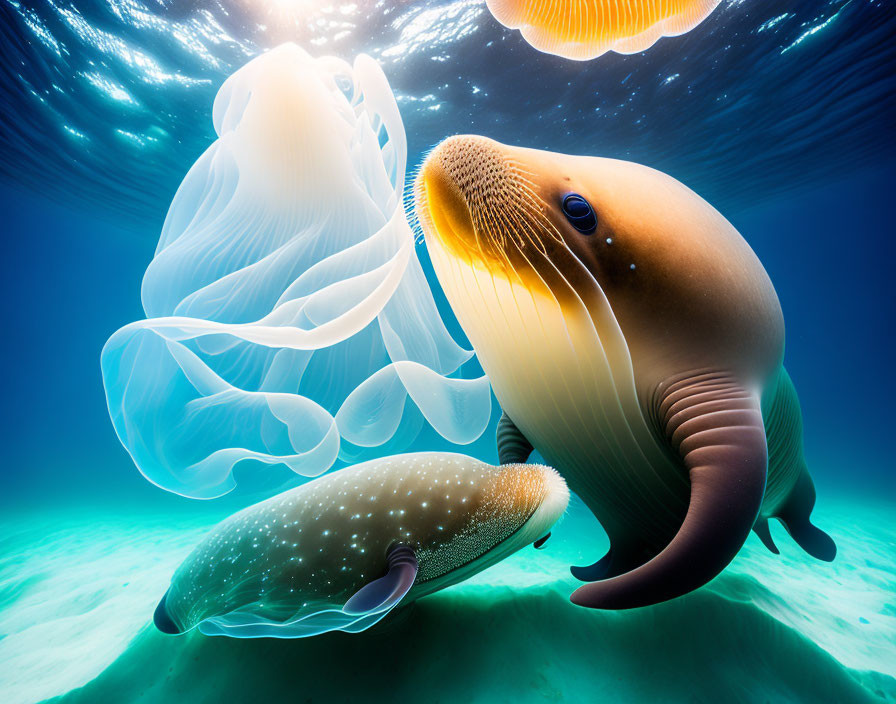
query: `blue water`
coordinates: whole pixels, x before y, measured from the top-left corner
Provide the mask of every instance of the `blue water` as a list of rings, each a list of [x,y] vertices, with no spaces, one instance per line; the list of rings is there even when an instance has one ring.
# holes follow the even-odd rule
[[[43,193],[51,181],[55,195],[80,204],[88,202],[147,237],[154,239],[177,184],[213,137],[208,108],[222,80],[258,52],[291,39],[315,53],[349,57],[363,51],[380,60],[400,103],[412,156],[456,132],[486,134],[503,142],[553,150],[618,157],[646,163],[671,173],[730,214],[801,184],[824,182],[840,171],[892,158],[896,143],[890,124],[896,98],[896,65],[891,40],[896,22],[891,6],[882,0],[776,2],[772,0],[726,1],[694,33],[662,40],[649,51],[635,56],[609,55],[585,65],[534,52],[518,35],[499,26],[479,2],[469,0],[384,3],[358,2],[350,12],[315,10],[316,2],[173,2],[128,0],[121,2],[5,2],[1,4],[5,75],[0,92],[3,120],[2,174]]]
[[[133,466],[110,424],[98,363],[101,346],[115,329],[142,316],[139,282],[154,252],[168,204],[188,168],[214,138],[209,109],[220,82],[251,57],[288,39],[316,54],[370,54],[379,60],[398,98],[409,141],[409,168],[440,139],[455,133],[482,133],[509,144],[634,160],[671,173],[719,208],[755,249],[775,284],[787,325],[786,362],[804,407],[806,457],[822,497],[847,502],[831,514],[847,524],[883,526],[896,510],[896,475],[892,449],[896,316],[892,200],[896,171],[896,11],[884,0],[774,2],[770,0],[725,1],[697,31],[663,40],[642,55],[604,57],[584,65],[537,53],[516,34],[499,26],[478,2],[359,3],[342,14],[306,2],[300,12],[281,2],[19,2],[0,0],[0,208],[6,265],[1,278],[4,330],[0,359],[4,380],[0,509],[23,524],[51,525],[53,516],[139,512],[182,517],[192,530],[238,505],[237,498],[202,507],[149,485]],[[845,667],[894,676],[872,658],[846,662],[834,630],[817,620],[812,640]],[[892,572],[881,567],[879,613],[860,611],[874,629],[893,622]],[[416,248],[452,335],[464,339],[438,288],[422,243]],[[844,569],[876,568],[893,554],[858,555],[856,549],[839,556]],[[21,543],[1,543],[2,569],[27,564]],[[3,577],[2,610],[30,588],[16,577]],[[863,696],[895,699],[890,679],[863,683]],[[490,432],[464,451],[490,461],[497,459]],[[609,629],[622,641],[650,628],[607,621],[594,626]],[[109,701],[122,701],[128,663],[110,677]],[[160,560],[167,572],[195,533],[186,533]],[[721,588],[737,604],[747,588],[734,577]],[[786,690],[793,701],[812,701],[798,681]],[[1,638],[26,626],[0,616]],[[447,603],[423,614],[436,628]],[[877,506],[872,523],[860,523],[866,501]],[[666,610],[656,617],[671,629],[679,613]],[[873,642],[896,647],[886,625]],[[769,568],[746,561],[742,573],[754,576]],[[821,501],[817,521],[836,535]],[[792,627],[767,600],[761,610]],[[271,653],[251,656],[262,670]],[[873,538],[885,546],[893,535],[882,531]],[[551,660],[545,645],[531,659]],[[121,651],[133,633],[117,636]],[[861,547],[862,533],[845,539]],[[552,671],[550,683],[570,674]],[[433,443],[425,433],[416,446]]]

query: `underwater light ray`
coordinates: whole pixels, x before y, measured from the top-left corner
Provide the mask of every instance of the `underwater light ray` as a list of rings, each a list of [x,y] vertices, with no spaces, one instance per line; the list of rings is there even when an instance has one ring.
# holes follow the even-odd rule
[[[261,464],[252,479],[268,488],[283,485],[283,467],[300,476],[317,476],[348,455],[381,454],[404,449],[426,422],[451,443],[472,443],[486,428],[492,410],[488,380],[457,378],[473,353],[458,346],[445,328],[416,255],[403,201],[407,145],[400,114],[385,76],[374,60],[362,55],[351,65],[336,58],[314,59],[296,45],[284,45],[249,62],[225,81],[214,102],[213,121],[218,138],[193,165],[174,197],[154,257],[145,274],[141,294],[148,319],[129,323],[110,337],[102,352],[101,363],[110,415],[119,438],[144,476],[161,488],[194,498],[215,498],[236,488],[233,467],[247,459]],[[356,447],[343,448],[343,437]]]

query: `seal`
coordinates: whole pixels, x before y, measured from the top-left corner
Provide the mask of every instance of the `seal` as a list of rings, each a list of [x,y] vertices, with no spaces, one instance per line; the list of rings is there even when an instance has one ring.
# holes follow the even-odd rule
[[[783,365],[784,331],[782,311],[768,275],[746,241],[713,207],[675,179],[645,166],[606,158],[572,156],[503,145],[479,136],[455,136],[438,145],[425,160],[415,183],[416,212],[439,280],[490,381],[503,410],[497,436],[500,461],[524,462],[534,448],[562,474],[607,530],[610,552],[590,567],[573,567],[573,575],[589,583],[572,594],[573,603],[596,608],[616,609],[638,607],[678,597],[708,582],[730,562],[753,528],[773,552],[767,519],[778,518],[801,547],[820,560],[834,559],[834,541],[809,522],[816,495],[803,458],[801,415],[795,389]]]
[[[392,456],[359,464],[327,475],[238,512],[215,527],[178,568],[155,612],[154,622],[161,632],[177,635],[198,626],[202,634],[241,637],[305,637],[336,630],[358,632],[375,624],[400,602],[407,603],[473,576],[529,543],[539,542],[565,510],[569,495],[563,478],[550,467],[525,464],[495,467],[463,455],[431,452]]]

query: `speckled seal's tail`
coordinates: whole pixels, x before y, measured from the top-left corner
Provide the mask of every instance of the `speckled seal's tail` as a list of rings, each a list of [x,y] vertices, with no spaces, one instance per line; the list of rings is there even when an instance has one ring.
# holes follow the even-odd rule
[[[167,610],[166,603],[168,594],[167,590],[165,594],[161,599],[155,610],[153,618],[154,624],[158,630],[165,634],[174,635],[182,633],[182,631],[174,622],[171,618]]]

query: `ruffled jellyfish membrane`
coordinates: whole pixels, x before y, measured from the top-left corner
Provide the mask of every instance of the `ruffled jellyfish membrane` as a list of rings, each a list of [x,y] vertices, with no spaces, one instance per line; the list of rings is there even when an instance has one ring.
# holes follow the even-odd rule
[[[226,80],[214,100],[213,119],[218,138],[189,170],[170,207],[155,255],[142,280],[142,302],[148,318],[122,327],[105,343],[101,363],[109,410],[117,434],[142,473],[161,488],[194,498],[214,498],[235,488],[234,467],[244,460],[255,460],[251,484],[283,483],[283,474],[263,465],[284,466],[298,475],[318,476],[339,460],[354,461],[368,453],[382,454],[406,448],[426,422],[452,444],[472,443],[484,430],[490,417],[490,391],[486,377],[462,378],[462,366],[473,356],[454,342],[441,320],[416,254],[403,203],[407,138],[386,76],[372,58],[360,54],[352,66],[335,58],[314,59],[298,46],[287,44],[254,59]]]
[[[527,42],[540,51],[575,60],[589,60],[611,51],[623,54],[633,54],[646,50],[663,36],[676,36],[687,33],[704,20],[718,5],[721,0],[648,0],[641,2],[628,0],[487,0],[488,8],[500,23],[511,29],[519,29]]]

